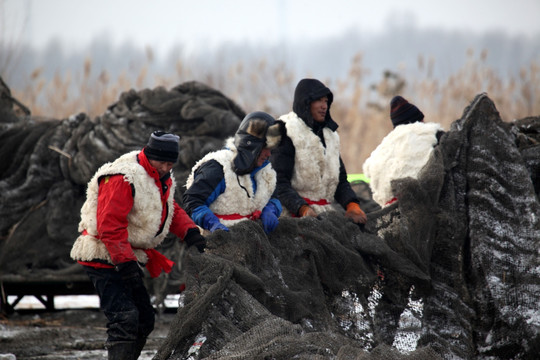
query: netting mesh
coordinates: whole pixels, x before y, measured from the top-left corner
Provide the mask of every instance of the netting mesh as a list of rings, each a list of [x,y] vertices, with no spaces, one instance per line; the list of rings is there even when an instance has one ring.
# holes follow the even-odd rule
[[[408,260],[395,253],[391,263],[382,255],[388,248],[381,239],[360,229],[337,212],[330,212],[318,218],[282,219],[276,232],[267,237],[257,222],[247,221],[232,227],[230,233],[218,232],[208,238],[208,251],[203,255],[188,251],[182,262],[182,278],[187,286],[182,298],[184,305],[179,308],[176,321],[171,327],[169,335],[155,359],[185,359],[197,339],[205,338],[197,356],[212,359],[237,359],[274,358],[278,359],[347,358],[352,354],[359,356],[378,343],[366,334],[373,332],[374,324],[368,312],[370,306],[368,298],[378,280],[379,263],[398,268],[400,263],[407,264]]]
[[[369,214],[369,224],[364,230],[346,221],[338,211],[325,214],[316,219],[282,219],[276,233],[266,236],[255,222],[243,222],[226,233],[210,235],[208,254],[186,253],[183,272],[187,286],[177,319],[155,359],[209,358],[260,359],[318,358],[347,359],[378,358],[451,359],[490,358],[507,359],[536,357],[539,344],[538,203],[531,173],[539,161],[525,163],[509,125],[502,122],[491,99],[482,94],[476,98],[444,136],[419,179],[400,179],[393,184],[399,202]]]
[[[63,120],[49,119],[35,119],[29,115],[17,119],[12,109],[13,105],[8,89],[3,89],[0,81],[0,157],[0,220],[0,275],[25,280],[34,276],[41,280],[45,275],[53,281],[55,277],[76,276],[87,279],[81,267],[70,259],[69,255],[74,239],[78,236],[77,227],[80,220],[80,210],[85,199],[87,183],[100,166],[130,151],[141,149],[146,143],[153,130],[165,130],[180,134],[182,138],[179,159],[174,169],[174,174],[179,184],[176,199],[181,199],[182,186],[194,163],[208,152],[220,148],[225,138],[233,134],[245,114],[236,104],[218,91],[198,82],[187,82],[169,90],[159,87],[153,90],[127,91],[101,116],[91,120],[84,112]]]
[[[382,209],[372,204],[366,183],[354,184],[370,222],[362,229],[345,219],[340,209],[312,219],[283,218],[275,232],[267,236],[258,222],[247,221],[232,227],[229,233],[218,232],[208,237],[208,251],[202,255],[192,249],[186,250],[171,236],[160,249],[179,263],[172,273],[147,283],[158,304],[185,283],[174,322],[155,359],[472,359],[534,359],[540,351],[540,266],[539,261],[540,118],[535,117],[504,124],[491,100],[484,93],[476,97],[444,136],[418,179],[401,179],[392,183],[398,202]],[[221,146],[225,137],[233,134],[244,113],[231,100],[201,84],[188,82],[169,91],[162,89],[126,92],[104,115],[93,120],[82,114],[60,121],[33,121],[31,117],[18,118],[0,102],[0,171],[0,276],[3,282],[12,275],[20,279],[72,279],[81,269],[69,259],[87,181],[102,163],[143,145],[152,129],[181,132],[183,145],[175,176],[179,184],[177,200],[181,198],[185,177],[197,159]]]

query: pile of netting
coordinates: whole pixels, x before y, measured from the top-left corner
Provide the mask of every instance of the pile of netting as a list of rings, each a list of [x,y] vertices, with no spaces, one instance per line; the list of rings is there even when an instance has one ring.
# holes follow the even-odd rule
[[[209,248],[206,254],[187,252],[181,261],[182,267],[174,281],[185,284],[176,320],[155,359],[396,359],[533,359],[540,352],[540,263],[538,253],[540,243],[539,204],[534,182],[540,160],[537,142],[540,118],[526,119],[510,125],[502,122],[492,101],[483,93],[477,97],[444,136],[418,179],[402,179],[393,184],[399,202],[369,214],[369,225],[364,229],[346,221],[338,211],[323,215],[318,219],[282,219],[275,233],[266,236],[258,223],[244,222],[232,228],[230,233],[215,233],[208,238]]]
[[[69,253],[74,240],[78,235],[77,227],[80,220],[80,210],[85,199],[87,183],[99,167],[125,153],[143,148],[153,130],[166,130],[180,134],[182,138],[179,160],[174,169],[174,174],[179,184],[183,185],[194,163],[208,152],[221,148],[226,137],[233,135],[245,114],[238,105],[218,91],[198,82],[188,82],[169,90],[159,87],[155,89],[138,91],[132,90],[122,93],[118,101],[111,105],[104,114],[93,119],[82,113],[61,120],[36,118],[29,115],[28,111],[22,116],[16,117],[17,106],[21,106],[11,95],[9,89],[2,81],[0,103],[0,202],[0,272],[3,279],[23,277],[27,280],[34,276],[39,279],[71,276],[77,274],[86,276],[81,267],[70,259]],[[183,189],[180,185],[176,198],[180,200]]]
[[[232,227],[230,233],[219,232],[209,235],[207,252],[200,254],[193,249],[185,250],[174,237],[168,237],[160,250],[178,263],[171,273],[147,283],[159,306],[166,294],[181,292],[177,315],[155,359],[465,359],[533,359],[540,351],[540,263],[539,184],[540,154],[540,117],[529,118],[509,123],[502,122],[494,104],[485,93],[476,97],[443,137],[418,179],[401,179],[392,183],[398,202],[379,210],[371,206],[366,183],[355,185],[368,212],[368,224],[362,228],[345,219],[340,208],[316,218],[282,218],[275,232],[265,235],[259,222],[247,221]],[[15,116],[10,108],[16,105],[11,97],[1,96],[0,108],[0,200],[0,276],[65,278],[81,271],[69,258],[88,181],[99,166],[126,152],[143,147],[151,131],[161,129],[182,135],[180,160],[174,171],[178,186],[176,197],[180,201],[186,177],[194,163],[206,153],[220,148],[235,131],[245,113],[230,99],[201,83],[191,82],[169,89],[128,91],[101,116],[91,120],[84,113],[62,120],[37,120],[29,115]]]

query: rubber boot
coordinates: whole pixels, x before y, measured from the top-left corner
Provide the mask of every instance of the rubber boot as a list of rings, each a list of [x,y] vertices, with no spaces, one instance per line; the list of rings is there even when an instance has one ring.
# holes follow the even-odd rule
[[[134,354],[134,359],[138,359],[146,343],[147,339],[145,338],[140,338],[136,341],[135,345]]]
[[[108,356],[108,360],[136,360],[135,353],[136,343],[133,341],[128,342],[124,341],[120,341],[116,342],[112,342],[107,344]]]

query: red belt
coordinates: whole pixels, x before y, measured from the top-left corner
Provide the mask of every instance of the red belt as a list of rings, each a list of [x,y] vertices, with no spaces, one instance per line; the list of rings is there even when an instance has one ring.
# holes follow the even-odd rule
[[[251,214],[246,215],[234,214],[228,214],[224,215],[216,214],[217,217],[224,220],[236,220],[247,219],[256,220],[260,218],[261,213],[262,212],[257,210]]]
[[[171,273],[172,267],[175,263],[155,249],[145,249],[135,248],[131,247],[135,250],[136,249],[142,250],[148,255],[148,260],[145,266],[149,272],[152,278],[158,277],[160,275],[161,271],[165,271],[167,273]],[[110,268],[114,266],[110,265],[104,264],[99,263],[78,261],[81,265],[87,265],[102,268]],[[83,229],[82,235],[89,235],[88,231]]]
[[[315,201],[308,198],[302,198],[310,205],[321,205],[319,206],[329,205],[331,204],[328,200],[324,199],[322,199]]]
[[[146,253],[148,257],[148,261],[145,266],[149,272],[152,278],[158,277],[160,275],[161,271],[165,271],[166,273],[170,273],[174,264],[174,262],[162,254],[158,251],[154,249],[141,249]]]

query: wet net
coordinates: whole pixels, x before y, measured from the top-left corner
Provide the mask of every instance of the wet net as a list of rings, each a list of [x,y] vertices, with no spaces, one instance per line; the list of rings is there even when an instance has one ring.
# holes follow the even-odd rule
[[[538,199],[533,181],[538,164],[538,149],[530,119],[509,125],[502,122],[493,103],[485,94],[480,94],[443,137],[419,179],[400,179],[393,184],[398,202],[369,214],[369,224],[364,230],[346,221],[338,210],[323,215],[316,219],[282,219],[275,233],[267,236],[256,222],[244,222],[232,228],[230,233],[215,233],[208,238],[209,251],[202,255],[191,252],[185,253],[177,282],[186,284],[175,322],[155,359],[317,359],[409,359],[534,358],[539,350],[539,246]]]
[[[540,351],[540,285],[538,200],[540,159],[540,118],[535,117],[504,124],[488,95],[479,94],[444,135],[418,179],[403,178],[392,183],[398,202],[381,209],[369,199],[369,186],[361,182],[353,184],[370,219],[363,229],[345,219],[341,208],[314,218],[282,218],[275,232],[266,236],[259,222],[247,221],[232,227],[230,233],[218,232],[208,236],[208,250],[203,254],[182,247],[174,237],[169,237],[160,249],[178,264],[171,273],[147,283],[159,307],[166,295],[181,291],[176,318],[154,359],[533,359]],[[128,151],[142,148],[152,130],[162,129],[182,134],[181,158],[174,170],[180,200],[186,176],[197,159],[222,146],[224,138],[233,134],[244,114],[234,102],[215,90],[193,81],[174,88],[125,92],[102,116],[90,120],[84,113],[62,120],[39,120],[9,112],[13,102],[0,103],[0,153],[3,159],[0,166],[0,281],[15,275],[20,279],[71,279],[82,271],[69,258],[69,252],[77,233],[80,207],[84,201],[86,184],[98,166]]]

